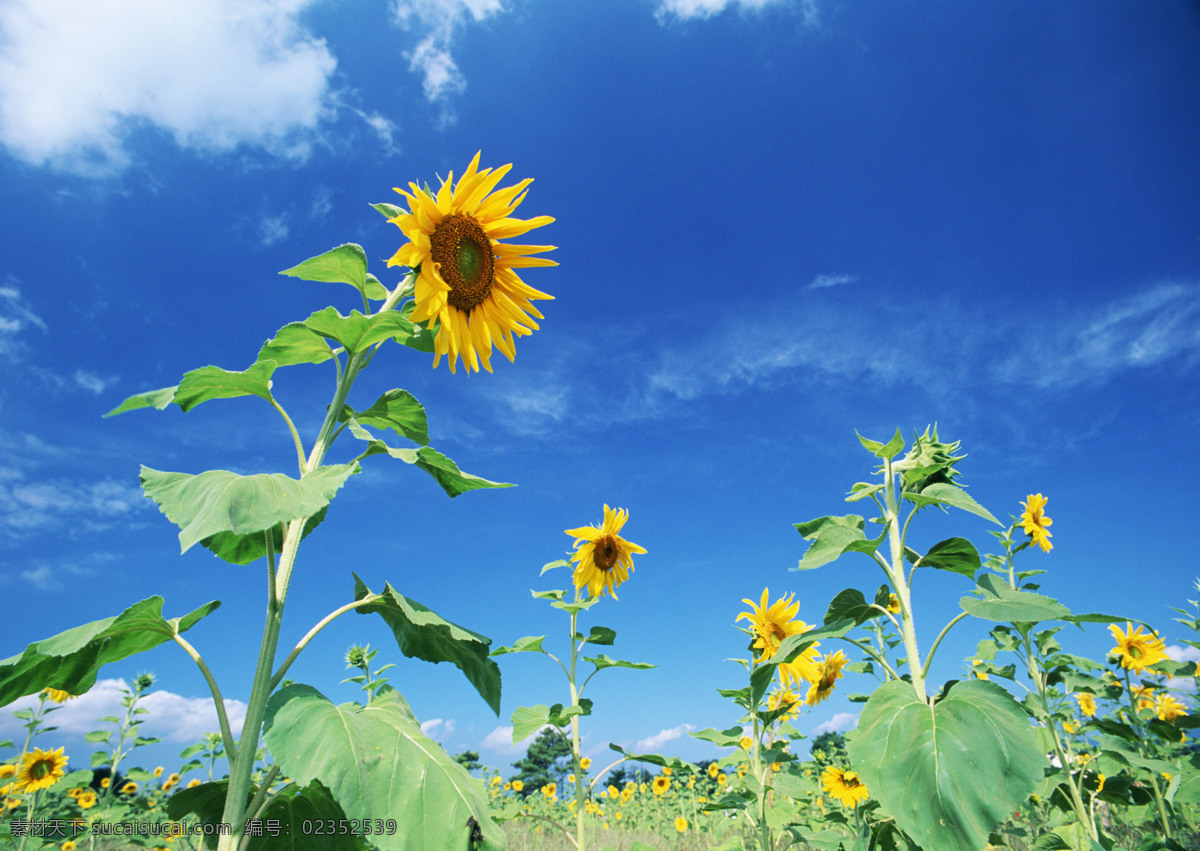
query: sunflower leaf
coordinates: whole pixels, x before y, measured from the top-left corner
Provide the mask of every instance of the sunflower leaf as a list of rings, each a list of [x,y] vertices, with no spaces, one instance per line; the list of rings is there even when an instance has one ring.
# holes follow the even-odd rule
[[[545,652],[541,645],[547,636],[530,636],[519,639],[511,646],[503,646],[491,651],[490,655],[493,657],[510,653],[531,652]]]
[[[966,612],[982,619],[1001,622],[1030,623],[1063,619],[1070,615],[1070,610],[1052,598],[1031,592],[1014,590],[1001,578],[994,574],[985,574],[979,578],[976,589],[983,598],[968,596],[961,598],[960,605]]]
[[[404,208],[388,203],[373,203],[370,206],[386,218],[391,219],[408,212]]]
[[[874,605],[868,604],[863,593],[855,589],[845,589],[837,594],[830,603],[824,618],[824,623],[832,623],[848,618],[852,618],[856,625],[860,625],[873,618],[882,616],[883,612]],[[886,608],[887,597],[885,596],[882,608]],[[875,602],[879,603],[878,594]]]
[[[412,323],[399,312],[394,310],[376,314],[366,315],[356,310],[351,311],[350,316],[343,316],[332,306],[312,314],[302,324],[320,336],[334,340],[350,353],[359,352],[397,335],[415,335]]]
[[[383,429],[390,429],[397,434],[423,446],[427,446],[429,442],[427,417],[424,408],[410,392],[400,389],[392,389],[382,395],[366,410],[359,412],[345,405],[339,417],[339,422],[345,422],[352,417],[358,424]]]
[[[450,757],[443,748],[423,734],[407,702],[392,688],[386,685],[364,708],[351,704],[337,706],[310,686],[294,684],[277,691],[269,700],[264,721],[264,741],[283,773],[304,787],[319,780],[350,820],[391,819],[399,829],[393,834],[372,834],[369,841],[380,850],[470,848],[473,834],[481,839],[479,849],[502,849],[504,836],[489,816],[484,785]]]
[[[317,364],[333,358],[333,352],[325,338],[309,328],[302,322],[293,322],[280,329],[275,336],[264,343],[255,362],[273,361],[279,366],[285,366],[310,363]]]
[[[409,300],[399,309],[399,314],[408,322],[408,326],[401,326],[399,331],[392,334],[392,339],[400,344],[424,353],[433,353],[434,349],[435,334],[430,327],[431,323],[420,323],[412,322],[411,315],[415,307],[415,301]]]
[[[743,729],[739,726],[735,726],[722,731],[711,728],[696,732],[688,732],[693,737],[710,742],[720,747],[729,747],[738,746],[744,733]]]
[[[370,595],[380,598],[357,609],[359,615],[379,614],[391,629],[401,652],[406,656],[436,663],[447,661],[458,667],[497,715],[499,714],[501,683],[499,666],[488,656],[492,640],[448,621],[418,602],[399,594],[388,583],[377,596],[353,573],[355,581],[355,600],[359,601]]]
[[[220,532],[200,540],[201,545],[226,562],[239,565],[251,564],[266,555],[265,531],[247,534],[236,534],[232,532]],[[302,541],[324,520],[328,509],[328,504],[306,520],[302,533]],[[284,528],[281,523],[271,528],[273,552],[277,554],[283,549]]]
[[[669,767],[676,771],[699,773],[697,766],[676,757],[665,757],[655,754],[634,754],[614,743],[609,743],[610,749],[624,756],[627,760],[665,767]]]
[[[130,411],[148,407],[152,407],[158,410],[163,410],[170,404],[178,387],[178,385],[132,395],[128,397],[119,405],[101,416],[105,418],[112,417]]]
[[[610,628],[602,626],[593,626],[585,640],[588,644],[599,646],[609,646],[615,644],[616,631]],[[582,635],[576,636],[582,639]]]
[[[242,372],[231,372],[215,366],[208,366],[186,372],[172,399],[185,413],[205,401],[223,398],[233,398],[248,395],[254,395],[267,401],[272,401],[270,378],[276,367],[276,363],[269,360],[253,364]]]
[[[642,670],[656,668],[656,665],[648,663],[638,663],[621,660],[616,660],[612,659],[606,655],[602,654],[596,657],[585,657],[583,661],[589,662],[595,665],[597,671],[613,667],[617,667]]]
[[[39,692],[44,688],[55,688],[73,694],[82,694],[95,684],[98,671],[105,665],[145,651],[171,640],[175,634],[183,633],[220,606],[220,601],[210,602],[181,617],[168,620],[162,617],[163,598],[154,596],[133,605],[119,615],[76,627],[30,645],[19,655],[0,661],[0,706],[8,704],[21,697]]]
[[[972,579],[981,566],[980,554],[969,540],[958,537],[954,537],[935,544],[924,556],[920,556],[913,562],[915,567],[929,567],[954,572]]]
[[[381,300],[387,297],[387,291],[376,281],[376,286],[370,286],[367,279],[367,257],[362,247],[356,244],[348,243],[306,260],[296,266],[283,270],[279,274],[317,282],[336,282],[349,284],[358,290],[368,299]]]
[[[985,508],[959,486],[943,482],[928,485],[918,493],[909,491],[904,492],[904,498],[911,502],[918,508],[930,505],[953,506],[977,515],[999,525],[1003,525]]]
[[[812,543],[794,570],[813,569],[833,561],[846,552],[855,551],[870,554],[881,544],[886,536],[886,528],[877,539],[868,539],[864,533],[865,519],[857,515],[827,516],[804,523],[794,524],[798,532]]]
[[[522,706],[515,709],[511,718],[513,743],[516,744],[536,733],[549,723],[550,707],[541,704],[530,706]]]
[[[181,551],[185,551],[195,544],[220,533],[232,533],[239,536],[258,533],[294,519],[311,517],[324,509],[347,479],[359,470],[357,463],[321,467],[297,480],[282,474],[260,474],[245,476],[222,470],[210,471],[197,475],[159,471],[143,466],[140,477],[144,492],[174,524],[180,527]]]
[[[539,575],[543,575],[550,570],[565,566],[566,566],[570,563],[566,560],[560,559],[548,563],[543,566]]]

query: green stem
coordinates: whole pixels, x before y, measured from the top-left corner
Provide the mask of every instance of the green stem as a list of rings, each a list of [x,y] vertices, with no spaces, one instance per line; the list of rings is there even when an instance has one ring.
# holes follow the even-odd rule
[[[890,665],[884,656],[872,647],[857,640],[843,635],[840,640],[846,641],[859,649],[864,653],[871,657],[873,661],[878,662],[890,674],[892,679],[899,680],[900,676]]]
[[[288,669],[302,651],[313,638],[330,623],[338,617],[347,612],[365,605],[371,604],[381,599],[381,595],[372,594],[362,599],[342,606],[332,612],[311,628],[308,632],[297,644],[275,673],[271,681],[272,692],[279,685]]]
[[[283,407],[272,397],[270,400],[271,405],[279,412],[284,419],[292,436],[297,453],[298,462],[303,473],[305,456],[303,444],[292,420]]]
[[[929,667],[939,645],[951,628],[960,621],[967,617],[969,613],[962,611],[947,624],[941,631],[930,648],[922,670],[922,677],[927,677]]]
[[[925,691],[924,672],[920,659],[912,610],[910,590],[904,576],[903,540],[898,519],[898,506],[895,490],[895,476],[891,459],[885,459],[885,506],[891,554],[889,576],[895,588],[901,606],[902,626],[901,631],[905,646],[907,664],[915,692],[921,702],[929,702]]]
[[[182,647],[199,667],[212,695],[226,752],[230,757],[231,762],[236,758],[237,750],[225,709],[223,698],[217,683],[210,670],[198,651],[177,632],[172,636],[176,643]]]
[[[576,834],[575,847],[580,851],[585,851],[585,810],[583,798],[583,784],[579,782],[581,778],[579,716],[574,714],[571,718],[573,761],[576,772],[575,795],[576,803]],[[570,639],[571,653],[569,679],[572,708],[579,705],[579,691],[576,686],[576,670],[579,652],[581,645],[576,642],[578,610],[572,610],[570,616]],[[580,603],[580,587],[575,588],[575,602]]]

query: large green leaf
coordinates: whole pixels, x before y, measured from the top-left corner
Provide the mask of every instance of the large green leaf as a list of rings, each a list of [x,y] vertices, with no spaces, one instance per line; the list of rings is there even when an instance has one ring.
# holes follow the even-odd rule
[[[352,416],[347,423],[352,435],[369,444],[359,458],[364,458],[382,453],[417,467],[432,476],[451,499],[468,491],[479,489],[513,487],[508,483],[499,483],[461,472],[453,461],[429,446],[421,446],[415,449],[391,447],[364,430]]]
[[[356,310],[348,316],[342,316],[334,307],[328,307],[311,315],[303,324],[317,334],[336,341],[349,352],[357,352],[395,336],[410,337],[416,333],[411,322],[400,312],[393,310],[377,314],[365,315]]]
[[[233,564],[246,565],[266,556],[265,531],[242,535],[229,532],[221,532],[200,540],[201,545],[223,560]],[[302,533],[302,540],[308,536],[324,519],[328,510],[328,505],[306,520]],[[283,525],[277,525],[270,530],[273,552],[278,554],[283,547],[284,529]]]
[[[978,579],[977,590],[982,593],[982,598],[968,596],[960,599],[960,606],[970,614],[987,620],[1003,622],[1029,623],[1063,619],[1070,615],[1070,610],[1052,598],[1032,592],[1013,590],[1004,579],[995,574],[985,574]]]
[[[56,688],[78,696],[94,686],[99,669],[105,665],[153,648],[184,632],[221,605],[219,601],[210,602],[184,616],[168,620],[162,617],[163,598],[154,596],[133,605],[117,616],[82,625],[29,645],[22,654],[0,661],[0,706],[6,705],[20,697],[38,692],[44,688]]]
[[[972,579],[981,566],[981,560],[978,552],[971,542],[961,537],[954,537],[935,544],[925,555],[918,558],[915,563],[915,567],[930,567],[954,572]]]
[[[860,625],[873,618],[882,616],[890,601],[891,591],[887,584],[880,586],[874,597],[873,604],[868,604],[864,594],[856,589],[846,589],[838,593],[831,602],[824,617],[824,623],[833,623],[848,618],[853,619],[856,625]]]
[[[308,328],[304,323],[294,322],[285,326],[278,331],[275,337],[267,341],[259,352],[256,362],[273,361],[279,366],[313,363],[321,363],[333,357],[333,352],[325,338]]]
[[[281,271],[280,274],[318,282],[337,282],[349,284],[357,289],[367,298],[374,300],[386,299],[388,291],[376,280],[371,279],[367,272],[367,257],[361,246],[351,243],[341,245],[322,254],[308,259],[294,267]]]
[[[252,394],[271,402],[270,378],[277,365],[272,360],[254,364],[242,372],[231,372],[215,366],[206,366],[185,374],[172,399],[185,413],[205,401],[223,398],[233,398]]]
[[[833,561],[849,550],[871,554],[883,542],[887,529],[876,539],[868,539],[864,532],[865,519],[857,515],[823,517],[804,523],[794,524],[799,533],[812,543],[798,564],[796,570],[812,569]]]
[[[960,487],[952,484],[944,483],[935,483],[927,486],[918,493],[905,493],[904,497],[919,508],[929,505],[953,506],[977,515],[993,522],[998,525],[1002,525],[991,513]]]
[[[349,476],[360,471],[357,463],[321,467],[297,480],[283,474],[258,474],[244,477],[228,471],[210,471],[197,475],[156,471],[143,465],[140,477],[145,495],[155,502],[172,523],[180,527],[181,551],[185,551],[195,544],[220,533],[243,535],[258,533],[294,519],[311,517],[326,507]]]
[[[423,605],[400,594],[387,583],[378,600],[358,608],[358,614],[379,614],[391,629],[400,650],[407,656],[435,663],[447,661],[459,668],[498,716],[500,705],[501,681],[498,664],[489,657],[490,639],[446,620]],[[374,594],[355,574],[355,601]]]
[[[385,686],[365,708],[351,704],[336,706],[312,687],[297,684],[285,687],[270,698],[264,722],[265,741],[275,761],[286,775],[304,786],[318,779],[350,819],[394,819],[398,827],[396,834],[373,834],[369,840],[383,851],[439,851],[470,848],[473,835],[479,848],[496,849],[504,847],[503,835],[489,815],[484,787],[432,740],[425,736],[407,703],[394,689]]]
[[[351,417],[361,425],[390,430],[424,447],[429,444],[427,418],[424,408],[410,392],[400,389],[394,389],[386,392],[375,401],[369,409],[359,412],[345,405],[339,419],[344,422]]]
[[[954,683],[933,706],[918,698],[911,683],[893,680],[877,688],[862,710],[856,730],[847,738],[850,762],[872,794],[894,818],[902,829],[926,849],[981,848],[987,844],[989,831],[1008,817],[1036,786],[1047,763],[1025,712],[1003,688],[991,682],[973,680]]]

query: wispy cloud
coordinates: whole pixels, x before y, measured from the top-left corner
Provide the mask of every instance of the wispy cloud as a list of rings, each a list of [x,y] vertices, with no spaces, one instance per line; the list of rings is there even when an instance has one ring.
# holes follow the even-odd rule
[[[454,734],[456,727],[456,723],[454,719],[446,719],[436,718],[425,721],[420,724],[421,731],[427,736],[440,742]]]
[[[138,487],[109,480],[85,482],[63,478],[28,480],[20,470],[6,468],[9,475],[0,481],[0,535],[19,538],[49,528],[58,527],[87,532],[108,528],[118,521],[127,520],[150,505]],[[37,585],[49,580],[40,573],[27,579]]]
[[[816,276],[808,286],[809,289],[815,289],[832,287],[859,281],[859,276],[846,274],[821,274]]]
[[[524,754],[530,745],[536,738],[539,733],[535,733],[516,743],[512,742],[513,726],[500,726],[495,728],[480,741],[480,748],[496,755],[500,758],[504,758]]]
[[[858,715],[851,713],[837,713],[830,719],[814,728],[811,732],[810,736],[815,737],[827,732],[844,732],[855,727],[857,723]]]
[[[258,224],[259,236],[259,244],[264,247],[269,247],[286,239],[289,233],[289,227],[287,221],[288,217],[286,213],[282,213],[276,216],[265,216],[261,217]]]
[[[451,52],[456,32],[468,22],[478,23],[505,11],[503,0],[396,0],[395,18],[402,27],[419,34],[420,38],[415,47],[405,53],[411,70],[422,75],[424,95],[429,102],[442,104],[442,124],[453,123],[454,117],[447,101],[466,90],[467,83]]]
[[[300,15],[313,0],[116,0],[100,4],[87,0],[11,0],[0,9],[0,141],[20,160],[90,176],[110,174],[125,168],[132,159],[125,142],[135,129],[149,125],[166,130],[180,147],[224,151],[246,144],[286,158],[304,159],[321,124],[335,113],[330,81],[337,61],[324,41],[313,36],[300,24]]]
[[[655,15],[661,22],[670,17],[682,20],[695,19],[707,19],[719,14],[728,8],[744,12],[759,11],[771,6],[790,8],[798,8],[808,26],[818,26],[820,21],[818,0],[740,0],[661,0]]]
[[[635,746],[638,751],[657,751],[664,745],[681,737],[686,733],[696,729],[695,725],[684,723],[673,728],[665,729],[654,735],[638,741]]]
[[[31,306],[22,296],[19,282],[11,276],[7,276],[3,285],[0,285],[0,356],[11,360],[19,358],[26,345],[19,335],[33,326],[46,332],[46,324],[34,311]]]
[[[138,705],[149,710],[138,735],[160,738],[167,742],[189,744],[201,739],[205,733],[220,729],[211,697],[191,698],[163,690],[146,693]],[[60,706],[52,715],[52,721],[62,734],[81,737],[98,728],[97,717],[122,716],[125,710],[121,702],[129,685],[122,679],[101,679],[85,694]],[[35,707],[39,699],[34,695],[17,700],[0,715],[0,738],[16,738],[24,732],[10,711]],[[247,706],[238,700],[226,700],[224,704],[234,736],[240,734]]]

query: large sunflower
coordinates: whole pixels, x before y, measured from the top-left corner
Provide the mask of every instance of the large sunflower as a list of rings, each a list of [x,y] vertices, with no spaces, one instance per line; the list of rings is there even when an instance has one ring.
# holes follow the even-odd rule
[[[555,246],[514,245],[497,242],[555,221],[547,215],[525,220],[510,217],[524,198],[530,179],[500,190],[493,191],[512,165],[478,171],[479,152],[456,183],[452,171],[435,194],[409,182],[410,192],[396,188],[409,201],[409,210],[390,219],[409,240],[388,261],[388,266],[406,266],[418,271],[411,320],[439,324],[434,346],[434,368],[446,354],[452,374],[460,356],[468,372],[479,369],[480,361],[489,372],[493,344],[511,361],[516,357],[513,335],[527,335],[539,327],[532,317],[543,318],[530,301],[554,298],[525,284],[513,270],[520,267],[558,265],[554,260],[531,256]]]
[[[756,661],[761,662],[773,656],[788,636],[805,632],[812,628],[804,622],[794,619],[799,609],[799,603],[794,601],[794,595],[789,595],[769,604],[769,590],[765,587],[758,605],[748,598],[742,601],[751,607],[752,611],[739,614],[735,621],[745,618],[750,621],[756,637],[752,646],[761,651]],[[791,662],[779,666],[781,683],[786,687],[793,681],[803,679],[810,682],[816,679],[819,674],[816,666],[818,641],[804,651]]]
[[[1023,531],[1031,537],[1033,543],[1041,547],[1044,552],[1049,552],[1053,547],[1048,538],[1053,537],[1047,528],[1054,522],[1044,512],[1047,500],[1041,493],[1028,495],[1027,501],[1021,503],[1025,508],[1020,520]]]
[[[821,778],[822,785],[825,792],[845,806],[855,808],[859,802],[864,801],[870,796],[867,788],[853,771],[846,771],[830,765],[824,772]]]
[[[633,571],[632,553],[645,554],[646,550],[640,546],[622,538],[619,534],[628,517],[628,511],[620,508],[613,510],[605,503],[603,524],[599,527],[591,526],[565,530],[565,534],[575,538],[574,546],[576,550],[571,560],[578,563],[572,576],[576,588],[587,586],[589,596],[598,598],[607,590],[616,599],[615,589],[629,578],[629,573]]]
[[[68,760],[63,754],[64,749],[61,747],[52,751],[37,749],[24,755],[17,776],[16,785],[20,791],[27,793],[50,787],[64,776],[64,769]]]
[[[1118,625],[1112,624],[1108,628],[1118,644],[1108,652],[1119,657],[1121,666],[1139,675],[1146,669],[1168,658],[1162,641],[1155,633],[1143,634],[1141,625],[1135,628],[1127,621],[1126,631],[1122,631]]]

